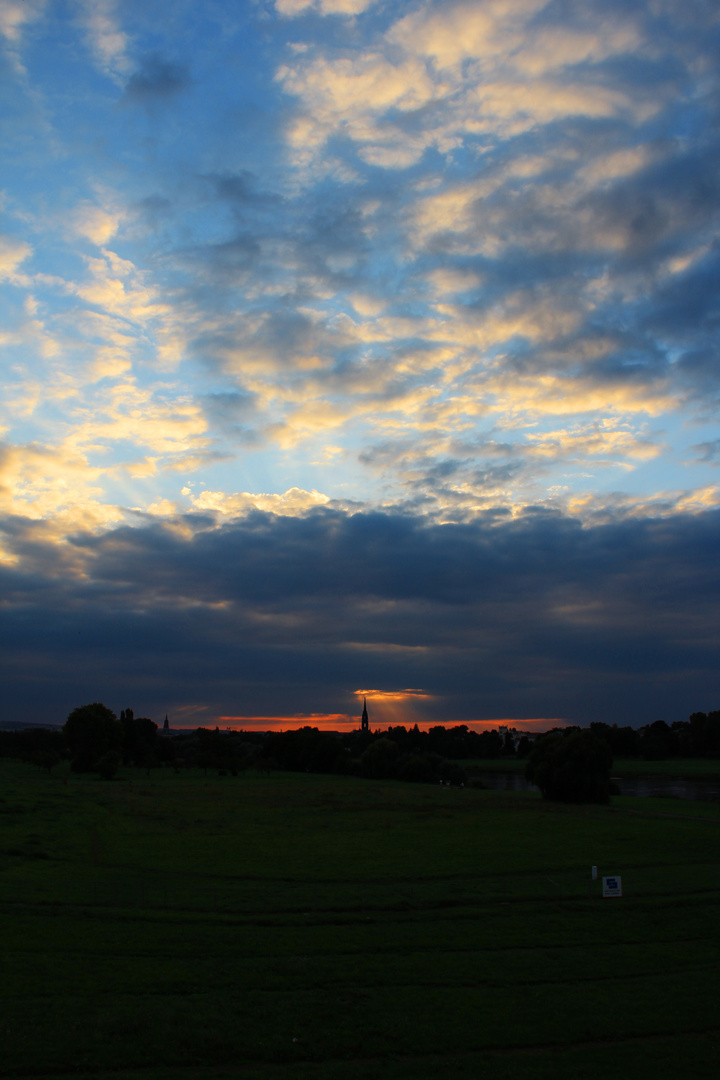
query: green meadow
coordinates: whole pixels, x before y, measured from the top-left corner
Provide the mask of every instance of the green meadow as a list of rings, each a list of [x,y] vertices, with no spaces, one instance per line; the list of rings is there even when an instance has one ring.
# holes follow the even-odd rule
[[[717,804],[617,798],[607,807],[570,807],[545,803],[538,796],[291,773],[237,777],[124,769],[111,781],[0,760],[0,903],[2,911],[0,1077],[61,1079],[82,1074],[98,1080],[219,1080],[234,1077],[262,1080],[458,1077],[555,1078],[716,1076],[720,1039],[720,812]],[[622,875],[623,898],[605,900],[589,873],[594,863],[600,874]]]

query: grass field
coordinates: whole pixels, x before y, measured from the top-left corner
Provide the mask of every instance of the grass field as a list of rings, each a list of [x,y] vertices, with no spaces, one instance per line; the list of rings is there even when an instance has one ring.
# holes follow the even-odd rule
[[[0,1076],[61,1079],[82,1074],[101,1080],[220,1080],[232,1077],[314,1080],[445,1077],[554,1078],[716,1076],[720,1040],[718,1008],[720,941],[720,814],[715,804],[616,798],[610,807],[571,808],[544,803],[538,796],[286,773],[238,778],[125,770],[111,782],[2,761],[0,765],[0,902],[2,909]],[[593,863],[601,874],[622,874],[623,899],[603,900],[589,873]]]

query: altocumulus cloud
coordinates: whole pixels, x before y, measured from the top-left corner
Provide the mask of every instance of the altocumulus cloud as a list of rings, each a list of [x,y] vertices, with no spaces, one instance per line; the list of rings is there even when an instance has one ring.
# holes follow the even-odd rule
[[[429,719],[540,716],[639,721],[717,707],[717,641],[709,611],[715,601],[718,486],[720,163],[720,16],[713,0],[594,0],[577,6],[546,0],[266,0],[251,4],[138,4],[119,0],[0,2],[6,172],[0,209],[0,504],[7,717],[61,718],[78,701],[98,697],[149,712],[183,707],[188,718],[349,711],[358,687],[422,689],[406,707]]]

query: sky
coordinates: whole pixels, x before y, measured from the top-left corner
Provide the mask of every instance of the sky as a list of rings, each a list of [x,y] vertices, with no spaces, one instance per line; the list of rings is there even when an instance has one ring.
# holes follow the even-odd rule
[[[179,725],[342,726],[356,721],[366,695],[372,726],[492,721],[645,724],[720,707],[720,431],[720,9],[714,0],[474,0],[152,0],[0,0],[0,665],[0,720],[62,723],[72,707],[94,700]]]

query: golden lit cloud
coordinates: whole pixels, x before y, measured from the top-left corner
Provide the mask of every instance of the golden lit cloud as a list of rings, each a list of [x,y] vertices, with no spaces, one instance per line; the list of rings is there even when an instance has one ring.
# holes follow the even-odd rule
[[[439,268],[428,273],[428,279],[439,294],[450,294],[474,290],[479,287],[483,280],[481,276],[475,272],[451,268]]]
[[[32,253],[32,248],[27,242],[19,240],[13,237],[0,235],[0,280],[4,279],[12,281],[16,278],[18,266],[29,257]]]
[[[118,230],[122,217],[87,201],[78,205],[71,218],[71,222],[76,232],[81,236],[90,240],[99,247],[105,246]]]
[[[720,486],[708,485],[701,488],[685,491],[661,491],[648,496],[634,496],[621,494],[601,495],[571,495],[564,501],[568,511],[574,516],[593,524],[612,521],[622,518],[654,518],[671,517],[679,513],[698,514],[720,507]]]
[[[5,446],[0,457],[0,506],[4,512],[36,520],[53,518],[60,533],[83,529],[94,529],[108,526],[122,520],[123,512],[103,500],[103,489],[99,482],[104,471],[90,465],[86,457],[70,445],[55,447],[36,445],[21,446]]]
[[[581,426],[573,430],[562,430],[540,433],[526,433],[524,437],[530,448],[531,454],[536,457],[558,459],[562,457],[581,458],[601,456],[612,459],[623,459],[627,457],[640,461],[647,461],[658,457],[662,451],[662,447],[646,439],[638,438],[637,434],[629,430],[614,428],[609,420],[603,423]]]
[[[634,24],[616,19],[595,26],[591,32],[566,26],[529,29],[528,22],[547,6],[547,0],[491,0],[481,5],[467,2],[423,7],[400,20],[390,32],[389,39],[409,51],[431,59],[439,69],[458,68],[462,63],[482,61],[484,76],[505,67],[536,81],[550,71],[558,71],[587,62],[596,63],[609,57],[636,52],[641,42]]]
[[[410,698],[416,698],[422,700],[431,697],[426,692],[420,689],[385,690],[371,689],[359,689],[352,692],[358,697],[366,698],[372,700],[389,701],[404,701]]]
[[[376,728],[399,725],[412,725],[422,718],[422,710],[417,707],[425,703],[431,704],[435,698],[423,690],[415,689],[389,690],[369,689],[354,690],[357,699],[367,699],[369,723],[371,730]]]
[[[178,512],[178,504],[168,499],[159,499],[149,504],[146,509],[147,513],[152,515],[161,517],[172,516]]]
[[[87,265],[91,276],[90,280],[73,286],[73,291],[87,302],[113,315],[120,316],[135,322],[143,323],[167,310],[164,305],[158,304],[155,290],[146,286],[133,264],[121,258],[111,251],[104,249],[101,258],[87,258]]]
[[[115,77],[119,77],[127,73],[131,67],[131,63],[127,55],[128,37],[119,24],[118,16],[119,0],[79,0],[80,18],[86,32],[86,38],[91,51],[101,70]]]
[[[325,60],[324,58],[281,68],[276,75],[285,90],[303,101],[303,112],[297,117],[289,131],[289,141],[296,154],[298,162],[307,164],[319,152],[330,137],[339,131],[362,145],[364,156],[379,157],[375,163],[384,167],[405,167],[421,155],[424,147],[422,142],[405,139],[400,146],[394,125],[383,127],[377,119],[390,109],[406,112],[422,107],[434,97],[435,88],[422,63],[411,57],[398,67],[380,54],[371,52],[354,59]]]
[[[216,511],[224,516],[236,517],[258,510],[283,516],[297,516],[315,508],[327,505],[330,501],[329,497],[317,491],[305,491],[296,487],[289,489],[282,494],[255,494],[247,492],[231,494],[215,491],[204,491],[198,495],[194,495],[189,487],[182,490],[189,499],[195,509]]]
[[[46,0],[0,0],[0,33],[11,42],[17,42],[20,38],[22,26],[26,23],[31,22],[39,18],[46,4]]]
[[[140,388],[132,378],[112,384],[93,404],[92,415],[88,415],[89,410],[81,409],[69,441],[78,447],[95,448],[115,442],[127,441],[134,447],[145,447],[157,453],[176,455],[207,446],[207,421],[200,405],[190,399],[163,399],[163,388]]]
[[[597,383],[585,378],[574,378],[551,375],[541,375],[530,378],[499,374],[478,385],[478,390],[488,397],[488,410],[494,413],[503,413],[504,424],[524,423],[541,416],[563,416],[592,412],[600,415],[644,412],[651,416],[657,416],[676,407],[677,401],[666,384],[661,383],[657,386],[640,385],[620,380]]]
[[[650,149],[646,147],[634,147],[599,157],[578,170],[578,178],[590,186],[612,182],[621,177],[629,176],[645,167],[651,159]]]
[[[463,143],[464,134],[501,134],[508,136],[569,116],[608,117],[624,113],[647,117],[658,107],[650,93],[642,99],[593,83],[585,86],[578,75],[568,82],[567,69],[577,72],[581,63],[596,64],[607,58],[637,52],[639,37],[631,22],[601,24],[592,32],[558,28],[529,33],[527,22],[546,6],[546,0],[505,0],[501,3],[427,5],[399,20],[388,32],[384,51],[374,50],[333,60],[299,56],[297,63],[281,67],[276,78],[303,104],[288,135],[298,163],[309,164],[332,135],[341,134],[359,144],[359,154],[370,164],[383,168],[405,168],[418,160],[429,145],[448,155]],[[419,130],[396,123],[392,111],[406,112],[433,104],[440,106]]]
[[[323,15],[333,15],[356,16],[376,4],[379,0],[275,0],[275,8],[279,14],[291,18],[302,14],[312,9]]]

